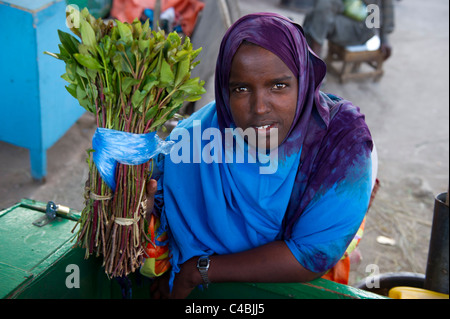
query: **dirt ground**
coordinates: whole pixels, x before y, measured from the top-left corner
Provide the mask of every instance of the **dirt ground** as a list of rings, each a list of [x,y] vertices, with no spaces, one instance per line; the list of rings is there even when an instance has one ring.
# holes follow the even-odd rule
[[[352,268],[351,285],[373,273],[366,271],[368,265],[376,265],[381,273],[402,271],[425,273],[435,196],[448,190],[449,181],[449,2],[445,0],[422,1],[418,0],[396,1],[396,28],[391,38],[393,55],[384,66],[385,74],[380,82],[375,83],[369,80],[340,84],[335,77],[329,75],[323,90],[344,97],[359,106],[365,115],[377,147],[379,159],[378,176],[381,186],[367,217],[366,230],[360,246],[363,259]],[[90,147],[95,126],[92,116],[85,114],[48,152],[48,175],[44,184],[31,181],[28,151],[0,141],[0,209],[10,207],[22,198],[31,198],[45,202],[51,200],[78,210],[83,208],[83,188],[87,173],[85,150]],[[299,22],[303,21],[304,13],[280,8],[277,0],[241,0],[240,4],[241,14],[258,11],[275,11],[292,17]],[[394,240],[389,244],[380,244],[379,235]]]

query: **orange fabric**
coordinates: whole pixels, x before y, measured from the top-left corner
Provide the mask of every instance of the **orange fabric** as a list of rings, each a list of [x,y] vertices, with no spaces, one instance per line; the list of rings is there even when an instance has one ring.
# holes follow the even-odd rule
[[[347,285],[348,283],[349,276],[350,270],[350,259],[347,255],[346,257],[342,259],[331,269],[325,274],[322,278],[330,280],[339,283]]]
[[[153,272],[154,270],[155,275],[159,275],[167,271],[170,267],[170,261],[168,255],[169,250],[168,245],[162,246],[154,245],[155,241],[155,232],[158,226],[159,222],[153,214],[149,224],[148,233],[150,236],[151,242],[146,245],[145,252],[149,259],[154,259],[154,267]],[[158,241],[163,242],[167,240],[167,234],[163,233],[159,238],[158,236]]]
[[[162,255],[168,251],[168,246],[162,246],[152,245],[155,241],[155,231],[157,221],[154,215],[152,215],[151,218],[148,230],[148,234],[150,234],[150,238],[152,242],[147,244],[146,251],[149,257],[152,258],[157,258]],[[165,233],[158,238],[158,241],[163,242],[167,240],[167,234]]]
[[[177,16],[177,20],[179,20],[184,34],[191,36],[195,27],[198,15],[203,9],[205,5],[204,3],[198,0],[161,0],[161,12],[173,7]],[[114,0],[111,11],[111,15],[121,21],[131,23],[137,18],[139,19],[145,9],[154,9],[156,0]]]

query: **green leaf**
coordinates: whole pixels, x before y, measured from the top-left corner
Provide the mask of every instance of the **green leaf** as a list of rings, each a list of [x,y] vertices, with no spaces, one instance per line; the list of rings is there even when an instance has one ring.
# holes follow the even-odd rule
[[[206,90],[198,78],[190,79],[192,69],[200,62],[193,62],[201,49],[194,50],[189,38],[182,38],[176,33],[166,34],[163,30],[155,31],[150,29],[149,20],[144,24],[135,19],[132,24],[119,21],[106,23],[101,19],[95,19],[86,8],[78,14],[79,26],[73,30],[82,40],[62,31],[58,31],[61,42],[59,47],[60,53],[51,55],[64,61],[66,65],[66,73],[61,77],[68,82],[66,89],[87,111],[96,114],[95,104],[101,100],[107,121],[108,127],[119,129],[124,127],[124,123],[131,111],[147,121],[152,121],[151,129],[158,128],[164,125],[186,101],[197,101]],[[122,108],[122,102],[131,107]],[[127,113],[124,119],[123,112]]]
[[[195,60],[195,58],[199,55],[202,50],[202,47],[199,48],[191,53],[191,60]],[[200,61],[197,62],[200,63]]]
[[[136,90],[133,95],[131,101],[134,108],[138,109],[140,105],[144,99],[148,92],[144,90],[141,91],[137,90]]]
[[[131,77],[124,77],[126,78],[122,79],[122,83],[121,88],[123,93],[127,95],[129,95],[131,91],[133,85],[135,85],[139,83],[139,80],[135,79]]]
[[[80,100],[81,100],[87,97],[86,93],[81,86],[77,86],[76,93],[77,99]]]
[[[81,106],[89,112],[91,113],[95,113],[95,110],[92,109],[92,106],[89,100],[88,99],[79,100],[79,102],[80,106]]]
[[[154,47],[153,48],[153,52],[156,54],[160,53],[163,48],[164,48],[165,42],[156,42]]]
[[[173,83],[175,79],[175,76],[170,66],[167,62],[167,61],[163,59],[161,67],[160,78],[160,83],[163,87],[166,86],[167,86]]]
[[[185,58],[185,59],[179,62],[178,65],[177,72],[175,80],[175,86],[176,86],[185,80],[190,74],[190,60],[189,58]]]
[[[151,46],[150,48],[151,42],[151,40],[150,39],[144,40],[146,39],[140,39],[139,41],[138,39],[139,49],[141,52],[145,52],[149,53],[151,50]],[[148,51],[145,51],[146,50]]]
[[[192,95],[186,98],[185,99],[184,101],[189,102],[194,102],[200,100],[202,97],[202,95]],[[202,94],[204,94],[203,92]]]
[[[149,111],[148,110],[146,114],[145,115],[145,121],[149,121],[150,119],[154,118],[158,110],[158,107],[154,106],[155,107],[151,107]]]
[[[128,44],[129,43],[133,40],[132,32],[128,24],[122,23],[121,21],[117,20],[116,19],[117,26],[119,31],[120,37],[124,42]]]
[[[70,80],[75,81],[76,81],[76,75],[77,63],[74,61],[70,61],[72,62],[66,63],[66,73]]]
[[[159,82],[155,76],[151,75],[152,76],[149,76],[144,84],[144,85],[143,89],[147,91],[148,92],[154,87],[158,85],[159,83]]]
[[[58,35],[61,42],[61,43],[69,54],[72,55],[79,52],[78,47],[80,43],[76,38],[69,34],[60,30],[58,30]]]
[[[61,75],[61,78],[68,82],[68,83],[72,84],[76,84],[76,82],[71,80],[67,74],[68,73],[63,73],[65,74]]]
[[[84,78],[88,78],[88,76],[84,68],[79,66],[76,69],[76,73],[80,76]]]
[[[113,57],[112,62],[115,68],[118,72],[121,72],[132,73],[132,71],[128,63],[122,55],[122,53],[118,52],[117,51]]]
[[[77,61],[77,62],[86,67],[89,69],[95,70],[99,70],[103,68],[101,64],[94,58],[91,56],[79,54],[74,54],[74,56]]]
[[[86,21],[82,19],[80,22],[80,28],[81,38],[83,43],[89,46],[94,50],[97,43],[95,33],[93,29],[90,24]]]
[[[76,98],[77,98],[80,105],[88,111],[92,113],[94,113],[94,111],[85,91],[84,91],[82,87],[78,86],[77,85],[76,92]]]
[[[131,51],[136,58],[139,59],[139,44],[137,40],[134,40],[132,43],[131,47]]]
[[[189,53],[189,51],[184,49],[179,51],[176,54],[176,58],[180,61],[188,57]]]
[[[91,55],[91,47],[85,44],[80,44],[78,48],[79,50],[79,52],[77,53],[84,55]]]
[[[111,49],[112,43],[111,38],[107,35],[105,35],[101,40],[102,48],[103,48],[105,52],[105,56],[108,56]]]
[[[150,131],[155,130],[159,128],[161,126],[168,120],[166,116],[164,116],[154,122],[152,124],[150,127]]]
[[[62,44],[59,44],[58,46],[60,50],[59,58],[67,62],[68,61],[71,59],[72,59],[72,55],[69,54]]]
[[[170,47],[173,48],[175,48],[181,45],[181,39],[177,32],[175,30],[174,32],[170,33],[167,37],[168,42],[170,43]]]
[[[90,14],[88,9],[86,8],[88,7],[86,7],[82,9],[80,13],[81,14],[81,18],[85,20],[89,18]]]
[[[68,92],[75,98],[77,98],[77,85],[73,84],[69,84],[71,85],[65,86],[65,87]]]
[[[148,69],[148,70],[154,74],[155,74],[159,75],[160,71],[160,64],[162,64],[158,62],[160,62],[160,58],[159,57],[155,59],[153,59],[153,61]],[[159,69],[157,68],[158,66],[159,68]]]
[[[72,32],[79,37],[81,37],[80,33],[79,32],[79,28],[80,12],[76,7],[72,5],[68,5],[66,8],[66,23],[69,27]]]
[[[179,89],[190,95],[198,95],[203,94],[206,92],[204,88],[203,89],[204,81],[199,82],[199,78],[197,77],[198,78],[190,79],[183,84]]]
[[[135,18],[131,25],[132,25],[134,33],[134,37],[135,39],[139,39],[141,35],[143,30],[142,29],[142,23],[136,18]]]
[[[98,72],[97,70],[93,69],[86,69],[86,73],[89,79],[90,78],[93,82],[97,76]]]

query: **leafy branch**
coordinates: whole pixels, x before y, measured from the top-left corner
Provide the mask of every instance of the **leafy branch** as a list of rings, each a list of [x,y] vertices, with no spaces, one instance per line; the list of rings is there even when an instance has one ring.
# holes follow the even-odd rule
[[[147,21],[143,24],[137,20],[130,24],[117,21],[106,22],[90,15],[86,8],[81,11],[73,10],[67,15],[77,27],[70,28],[74,35],[58,30],[60,42],[59,53],[44,52],[64,62],[66,67],[62,78],[69,83],[65,88],[87,111],[95,115],[98,127],[140,134],[157,131],[167,121],[174,117],[185,101],[197,101],[205,93],[204,82],[196,78],[191,78],[191,71],[200,61],[195,61],[202,48],[194,50],[189,38],[182,39],[177,33],[166,34],[162,31],[151,30]],[[90,254],[103,255],[103,265],[108,276],[116,277],[125,276],[139,268],[142,264],[146,253],[145,247],[150,241],[148,234],[150,216],[146,216],[145,210],[142,206],[142,196],[145,192],[146,180],[151,175],[152,161],[139,165],[131,166],[119,164],[116,170],[116,188],[114,194],[102,179],[91,157],[93,150],[88,151],[89,178],[86,184],[85,207],[81,214],[80,227],[77,236],[77,243],[86,249],[86,259]]]

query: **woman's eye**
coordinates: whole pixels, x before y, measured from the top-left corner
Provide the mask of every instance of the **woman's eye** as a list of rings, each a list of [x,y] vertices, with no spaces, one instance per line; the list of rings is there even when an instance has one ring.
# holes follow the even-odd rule
[[[275,84],[273,88],[276,89],[283,89],[287,87],[287,85],[283,83],[279,83]]]
[[[246,92],[249,90],[245,87],[237,87],[232,90],[236,93],[241,93]]]

